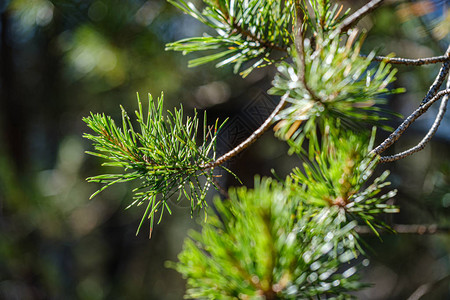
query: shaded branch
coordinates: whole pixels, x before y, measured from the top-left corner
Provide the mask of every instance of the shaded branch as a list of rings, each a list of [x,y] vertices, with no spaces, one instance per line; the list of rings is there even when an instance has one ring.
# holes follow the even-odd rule
[[[412,65],[418,66],[438,63],[450,61],[450,57],[447,55],[441,55],[443,56],[439,56],[426,58],[410,59],[406,58],[390,57],[380,56],[376,56],[371,60],[375,61],[386,62],[391,64],[395,64]],[[366,57],[368,56],[364,56],[362,57]]]
[[[236,147],[220,157],[214,161],[200,166],[201,169],[207,169],[216,167],[222,164],[226,161],[237,155],[244,150],[253,143],[270,127],[273,120],[278,113],[279,113],[286,103],[287,96],[282,96],[281,100],[274,110],[271,114],[258,129],[253,132],[249,137]]]
[[[438,75],[418,108],[407,118],[400,125],[397,129],[393,132],[379,145],[371,151],[371,154],[375,154],[377,155],[382,153],[396,141],[397,141],[406,129],[419,117],[428,110],[431,105],[442,97],[448,94],[449,89],[438,92],[437,91],[440,87],[448,74],[450,69],[450,60],[448,60],[443,63]],[[434,123],[427,135],[417,146],[410,149],[397,155],[382,158],[381,162],[394,161],[412,154],[413,153],[422,150],[424,146],[428,143],[429,139],[433,136],[439,125],[443,116],[448,99],[443,99],[441,105],[439,114],[438,114]],[[450,46],[449,46],[444,56],[448,58],[450,57]]]
[[[423,284],[416,289],[407,300],[418,300],[422,299],[422,297],[431,291],[435,289],[444,282],[449,280],[450,278],[450,274],[447,275],[438,280]]]
[[[437,234],[450,234],[450,226],[439,226],[435,224],[411,224],[406,225],[402,224],[397,224],[390,227],[398,234],[412,234],[423,235],[428,234],[426,235]],[[358,226],[354,228],[358,234],[365,235],[373,235],[374,233],[373,229],[368,226]],[[383,231],[380,233],[389,233],[391,232]]]
[[[338,32],[340,33],[345,32],[356,25],[363,17],[370,13],[377,8],[382,4],[384,0],[372,0],[354,13],[345,19],[338,28]]]
[[[430,100],[423,105],[418,108],[399,125],[399,127],[386,138],[381,144],[371,151],[371,153],[376,155],[381,153],[391,146],[394,142],[398,140],[405,130],[418,118],[427,111],[432,104],[444,96],[450,94],[450,89],[446,89],[448,90],[443,90],[439,92]]]
[[[427,94],[423,100],[421,104],[423,104],[426,102],[435,95],[437,91],[440,87],[444,81],[446,76],[448,75],[450,68],[450,60],[449,60],[445,62],[444,62],[435,80],[431,86]],[[450,57],[450,46],[449,46],[446,51],[445,56]]]
[[[424,138],[415,146],[407,150],[397,154],[390,156],[385,156],[380,158],[379,162],[383,163],[395,161],[406,157],[416,152],[420,151],[428,144],[431,139],[435,134],[445,114],[447,105],[449,98],[448,94],[442,98],[441,104],[439,108],[439,111],[434,122],[432,126]],[[450,77],[448,78],[446,88],[450,90]]]

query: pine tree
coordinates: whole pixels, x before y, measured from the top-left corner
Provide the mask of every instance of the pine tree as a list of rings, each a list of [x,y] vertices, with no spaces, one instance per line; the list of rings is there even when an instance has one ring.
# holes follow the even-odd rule
[[[396,213],[398,208],[387,203],[397,192],[388,188],[388,170],[375,178],[374,172],[379,164],[401,159],[423,149],[437,130],[444,113],[450,91],[450,79],[445,89],[439,90],[450,70],[450,46],[442,56],[418,59],[375,56],[376,52],[360,53],[365,35],[355,28],[359,20],[379,7],[384,1],[373,0],[355,11],[343,11],[343,7],[328,0],[284,0],[203,0],[200,5],[182,0],[168,0],[176,7],[215,30],[216,35],[189,38],[168,44],[166,49],[188,53],[208,50],[208,54],[190,61],[190,67],[215,61],[217,67],[232,65],[234,71],[244,77],[256,69],[275,64],[278,71],[268,92],[280,99],[274,111],[258,129],[237,147],[220,157],[216,157],[216,141],[224,122],[218,120],[209,128],[206,121],[201,125],[196,112],[193,117],[184,117],[182,108],[164,113],[162,96],[156,100],[150,96],[145,109],[139,99],[135,123],[122,107],[122,127],[103,114],[92,114],[84,120],[94,133],[84,135],[94,143],[95,151],[89,153],[105,160],[104,165],[119,168],[122,172],[89,177],[89,181],[105,184],[93,196],[113,184],[134,181],[139,182],[130,205],[145,205],[144,213],[138,229],[149,218],[152,233],[155,217],[160,221],[165,211],[171,212],[168,200],[173,197],[190,200],[192,213],[201,210],[209,213],[201,232],[192,232],[179,256],[179,262],[168,264],[187,278],[187,298],[210,299],[274,299],[349,298],[349,293],[365,286],[358,278],[359,258],[365,254],[357,229],[357,224],[366,224],[377,236],[381,230],[392,230],[378,218],[381,213]],[[273,125],[276,137],[289,144],[289,153],[298,156],[299,163],[286,178],[261,178],[255,175],[255,188],[240,187],[229,189],[227,200],[215,199],[215,210],[208,209],[205,198],[210,186],[219,189],[215,180],[214,168],[224,168],[223,163],[247,148]],[[442,62],[442,67],[420,106],[395,130],[385,125],[384,121],[396,113],[381,108],[388,94],[399,93],[403,89],[389,89],[397,74],[393,64],[422,65]],[[383,152],[397,140],[409,126],[440,99],[440,110],[431,129],[419,144],[399,154],[383,157]],[[375,147],[376,129],[392,131],[387,139]]]

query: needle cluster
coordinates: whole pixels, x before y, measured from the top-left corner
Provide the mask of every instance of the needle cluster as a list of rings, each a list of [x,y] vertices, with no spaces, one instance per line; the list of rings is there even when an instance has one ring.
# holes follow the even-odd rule
[[[275,128],[278,137],[288,141],[293,149],[300,149],[305,138],[311,138],[319,129],[323,134],[326,122],[330,124],[340,122],[344,129],[360,131],[362,122],[368,125],[374,125],[387,129],[381,122],[393,114],[381,114],[385,111],[379,105],[386,102],[386,94],[400,92],[402,89],[388,90],[388,86],[394,81],[396,71],[388,64],[382,62],[376,67],[371,67],[371,61],[376,54],[372,53],[365,58],[359,56],[361,41],[355,42],[358,33],[354,31],[342,46],[342,39],[337,37],[323,42],[315,48],[307,38],[304,42],[305,61],[301,61],[296,53],[292,53],[294,60],[293,64],[285,62],[279,64],[272,88],[269,92],[274,95],[286,96],[289,105],[277,115],[280,121]],[[304,64],[304,77],[307,81],[308,89],[306,89],[299,75],[300,64]]]
[[[327,207],[317,210],[303,204],[302,195],[295,194],[289,185],[285,186],[266,178],[262,179],[255,178],[255,188],[250,190],[244,187],[230,190],[230,200],[223,202],[219,200],[215,202],[220,218],[216,216],[209,218],[201,233],[191,232],[191,239],[186,240],[183,251],[179,255],[179,264],[168,263],[188,279],[187,299],[307,299],[338,295],[343,298],[346,293],[361,287],[356,274],[357,268],[351,261],[358,255],[355,243],[356,239],[353,232],[356,222],[346,222],[342,215],[342,211],[335,207]]]
[[[201,11],[191,1],[177,0],[168,0],[174,5],[201,22],[212,28],[217,33],[213,36],[206,34],[200,37],[187,38],[167,45],[166,50],[181,51],[185,54],[198,51],[213,50],[213,54],[205,55],[190,61],[189,66],[196,66],[213,61],[218,61],[217,67],[233,64],[235,73],[242,69],[241,75],[246,76],[255,68],[271,64],[285,56],[289,45],[292,44],[293,39],[291,34],[292,22],[291,11],[293,7],[293,0],[284,1],[270,0],[266,1],[254,0],[241,1],[237,0],[203,0],[204,7]],[[245,62],[250,62],[244,67]]]
[[[103,114],[92,114],[84,120],[87,124],[97,135],[85,134],[85,138],[90,139],[93,143],[96,151],[88,153],[106,160],[103,166],[113,167],[123,171],[116,173],[99,175],[88,178],[88,182],[97,182],[105,185],[92,195],[91,198],[113,184],[134,181],[138,181],[138,187],[133,190],[134,196],[133,202],[129,206],[147,205],[137,232],[146,218],[150,219],[150,228],[152,229],[156,213],[160,212],[158,223],[163,215],[164,211],[171,213],[168,200],[177,195],[177,201],[185,197],[190,201],[192,212],[206,206],[205,197],[209,188],[213,183],[213,169],[203,170],[202,165],[214,160],[217,133],[220,128],[217,122],[213,128],[207,128],[205,115],[201,144],[196,143],[199,126],[199,121],[196,113],[191,117],[183,117],[183,108],[170,111],[165,115],[163,109],[163,95],[155,101],[149,94],[148,110],[145,114],[138,96],[138,104],[139,108],[136,112],[137,130],[135,130],[132,121],[126,112],[122,107],[122,128],[118,127],[112,118]]]

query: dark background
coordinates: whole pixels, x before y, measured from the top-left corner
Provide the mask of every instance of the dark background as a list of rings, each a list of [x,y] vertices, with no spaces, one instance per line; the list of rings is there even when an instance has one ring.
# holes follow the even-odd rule
[[[182,103],[187,112],[208,108],[209,119],[230,117],[229,125],[221,138],[222,152],[250,134],[277,100],[265,94],[274,75],[274,67],[258,70],[245,79],[231,73],[231,68],[215,69],[213,64],[187,69],[187,60],[194,57],[164,51],[165,43],[201,34],[208,29],[162,0],[85,0],[0,0],[0,7],[0,249],[0,299],[182,299],[185,282],[178,273],[163,266],[166,260],[175,260],[189,228],[200,228],[187,203],[172,203],[173,215],[167,216],[148,239],[148,229],[136,237],[135,233],[142,211],[141,207],[123,211],[131,199],[130,187],[125,185],[113,186],[89,202],[89,196],[100,186],[84,182],[86,177],[102,173],[99,159],[83,154],[92,147],[81,135],[89,130],[81,120],[91,112],[103,112],[118,118],[121,103],[130,113],[136,109],[136,91],[144,99],[150,92],[156,97],[164,90],[167,110]],[[419,299],[414,296],[430,287],[424,299],[448,299],[450,278],[449,234],[387,236],[382,239],[366,236],[371,263],[362,274],[365,281],[375,283],[374,287],[357,294],[363,299]],[[386,220],[391,223],[408,224],[436,224],[449,227],[450,197],[450,118],[448,114],[432,143],[423,151],[410,158],[380,167],[392,169],[391,182],[400,190],[395,202],[401,206],[401,213]],[[441,55],[449,42],[450,15],[447,1],[420,1],[422,5],[408,1],[396,1],[395,5],[386,6],[359,23],[369,31],[363,51],[377,50],[379,54],[395,53],[401,57],[423,57]],[[249,149],[228,165],[247,185],[252,185],[254,174],[269,175],[272,168],[283,177],[300,160],[287,156],[285,142],[277,141],[269,131]],[[417,106],[437,74],[440,65],[419,67],[399,67],[397,86],[406,87],[407,93],[389,99],[391,108],[407,116]],[[432,123],[436,109],[421,118],[391,150],[397,152],[417,143]],[[237,183],[225,177],[220,180],[223,187]],[[364,1],[351,1],[352,7],[360,7]],[[401,120],[390,120],[394,127]],[[380,140],[388,133],[379,132]]]

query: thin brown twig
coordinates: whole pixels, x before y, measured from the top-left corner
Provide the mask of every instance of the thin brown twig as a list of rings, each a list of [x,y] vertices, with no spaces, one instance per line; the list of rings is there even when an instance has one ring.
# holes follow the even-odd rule
[[[437,91],[440,87],[444,81],[446,76],[448,75],[450,68],[450,61],[445,61],[447,62],[444,62],[435,80],[431,86],[427,94],[423,100],[421,104],[423,104],[426,102],[435,95]],[[445,56],[450,57],[450,45],[449,45],[446,51]]]
[[[394,142],[398,140],[405,130],[421,115],[426,112],[431,105],[433,103],[439,99],[437,91],[440,87],[448,74],[450,69],[450,61],[443,62],[443,64],[435,80],[424,98],[421,103],[420,107],[413,112],[409,117],[405,119],[399,127],[393,132],[379,145],[370,152],[373,154],[380,154],[390,147]],[[449,46],[444,56],[449,57],[450,55],[450,46]],[[387,162],[386,157],[383,162]],[[442,94],[441,97],[445,95],[446,94]]]
[[[271,114],[258,129],[253,132],[249,137],[236,147],[220,157],[214,161],[200,166],[201,169],[208,169],[216,167],[235,156],[244,150],[249,146],[255,142],[271,125],[274,118],[279,113],[286,103],[287,96],[283,96],[278,104]]]
[[[212,180],[213,184],[219,192],[219,193],[226,198],[229,198],[229,195],[226,189],[225,189],[213,178]]]
[[[436,132],[439,127],[442,120],[446,112],[446,109],[449,98],[448,94],[442,98],[438,113],[432,126],[424,138],[415,146],[407,150],[400,153],[394,155],[381,157],[379,161],[381,163],[392,162],[404,158],[424,149]],[[450,76],[447,81],[446,88],[450,90]]]
[[[434,224],[396,224],[391,227],[395,233],[400,234],[414,234],[421,235],[442,234],[450,234],[450,227],[445,227]],[[368,226],[358,226],[354,229],[358,234],[367,235],[374,234],[373,230]],[[382,231],[381,233],[385,232],[386,233],[391,233],[391,231]]]
[[[430,108],[432,104],[444,96],[450,94],[450,89],[445,89],[447,90],[442,90],[435,95],[434,97],[424,104],[420,106],[400,124],[396,130],[389,135],[389,137],[384,140],[381,144],[371,151],[371,154],[377,155],[381,153],[391,146],[394,142],[398,140],[405,130],[418,118],[423,114]]]
[[[345,19],[341,24],[338,29],[339,33],[348,31],[349,29],[353,27],[365,16],[370,13],[381,5],[384,1],[385,0],[373,0],[368,3],[359,9],[354,13]]]
[[[435,290],[436,288],[444,282],[449,280],[450,278],[450,274],[447,275],[437,280],[423,284],[416,289],[407,299],[408,300],[418,300],[422,299],[422,297],[431,291]]]
[[[386,62],[392,64],[396,64],[411,65],[418,66],[430,64],[440,63],[448,61],[450,61],[450,57],[447,55],[443,55],[441,56],[440,56],[425,58],[412,59],[395,57],[376,56],[371,60],[375,61]]]

